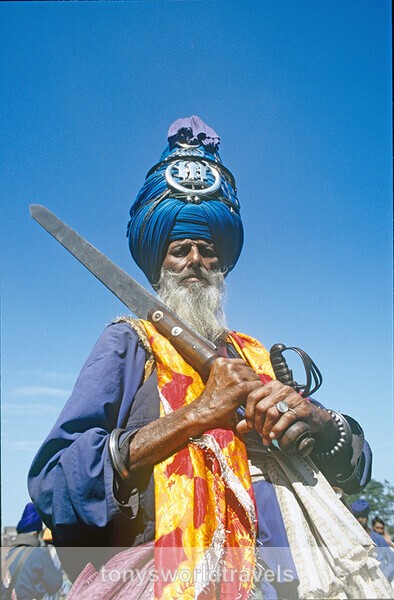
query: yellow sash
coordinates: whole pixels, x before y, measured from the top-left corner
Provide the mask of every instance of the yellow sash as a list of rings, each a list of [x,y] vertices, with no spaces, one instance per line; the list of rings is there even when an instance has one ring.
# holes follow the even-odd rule
[[[221,599],[247,598],[251,589],[253,576],[256,528],[256,514],[245,446],[231,429],[215,429],[208,432],[154,467],[156,519],[155,564],[155,597],[161,600],[179,598],[215,598],[218,592]],[[194,401],[203,391],[204,385],[198,373],[188,365],[167,339],[160,335],[149,322],[143,321],[156,362],[162,416]],[[228,337],[239,353],[260,375],[264,382],[274,378],[267,350],[254,339],[239,333],[232,333]]]

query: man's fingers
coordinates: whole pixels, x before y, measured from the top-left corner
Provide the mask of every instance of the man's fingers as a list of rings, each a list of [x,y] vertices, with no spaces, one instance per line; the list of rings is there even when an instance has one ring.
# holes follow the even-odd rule
[[[241,429],[247,426],[247,430],[255,429],[262,436],[264,444],[269,445],[273,439],[278,437],[292,424],[297,420],[307,418],[309,405],[304,399],[300,398],[299,394],[288,386],[284,385],[277,381],[273,381],[261,387],[254,389],[248,396],[245,409],[245,417],[246,425],[242,425]],[[285,401],[291,410],[284,413],[280,412],[277,406],[280,401]],[[298,413],[293,412],[297,406]]]
[[[276,423],[278,422],[282,415],[278,410],[276,405],[277,403],[275,397],[275,403],[269,407],[265,414],[265,418],[261,430],[260,430],[264,440],[266,441],[270,440],[269,435],[273,428]]]
[[[292,424],[298,420],[298,417],[291,411],[289,411],[283,414],[282,414],[280,418],[275,424],[272,428],[267,438],[271,441],[280,437]]]
[[[264,399],[268,397],[271,392],[267,385],[256,386],[256,387],[248,396],[246,403],[245,410],[245,418],[248,425],[249,429],[255,428],[261,433],[261,430],[264,418]],[[261,403],[261,412],[259,425],[260,429],[255,427],[256,411],[256,406]],[[266,407],[267,409],[270,403],[268,399],[266,403]]]
[[[236,428],[236,432],[240,434],[244,434],[247,433],[253,429],[249,427],[245,419],[242,420],[237,423]]]
[[[273,426],[270,433],[269,432],[269,437],[271,440],[279,438],[292,424],[298,420],[301,420],[307,417],[308,411],[308,403],[302,399],[298,404],[291,406],[287,412],[283,413],[277,422]]]
[[[245,418],[250,428],[253,428],[261,434],[268,444],[268,434],[274,424],[279,418],[279,414],[275,406],[283,397],[283,386],[278,387],[274,381],[255,390],[248,396],[245,413]]]
[[[253,380],[261,382],[259,377],[253,369],[248,365],[247,365],[243,359],[234,359],[218,358],[215,362],[211,372],[212,376],[230,376],[235,378],[242,379]]]
[[[230,358],[232,359],[221,357],[219,357],[215,360],[214,365],[234,364],[233,365],[237,364],[241,365],[245,365],[247,364],[244,359],[238,358]]]
[[[302,405],[305,401],[300,398],[299,394],[288,386],[275,382],[277,385],[273,386],[272,393],[269,398],[272,405],[267,409],[263,425],[261,432],[264,440],[270,441],[274,438],[270,437],[271,430],[276,438],[281,433],[292,423],[300,417],[305,415],[295,415],[292,411],[295,407],[299,405],[301,400]],[[277,405],[281,401],[285,401],[290,410],[284,413],[280,412]]]
[[[245,403],[247,398],[252,391],[261,386],[261,381],[252,379],[251,380],[243,379],[235,387],[234,391],[239,401],[239,404]]]

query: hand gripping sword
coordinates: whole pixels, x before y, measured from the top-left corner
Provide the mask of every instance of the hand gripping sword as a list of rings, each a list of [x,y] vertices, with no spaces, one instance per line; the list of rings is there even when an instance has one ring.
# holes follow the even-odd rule
[[[30,205],[30,213],[33,219],[45,229],[139,318],[148,320],[153,324],[158,332],[167,338],[184,359],[188,363],[199,373],[205,383],[208,379],[210,371],[214,362],[219,356],[216,346],[206,339],[184,322],[155,296],[149,292],[129,275],[50,211],[44,205]],[[281,448],[289,453],[297,452],[304,457],[312,451],[314,444],[314,439],[310,437],[310,430],[306,423],[298,422],[287,429],[284,436],[284,443],[279,440]],[[304,426],[303,431],[299,431],[300,425]],[[294,432],[292,436],[292,427]]]

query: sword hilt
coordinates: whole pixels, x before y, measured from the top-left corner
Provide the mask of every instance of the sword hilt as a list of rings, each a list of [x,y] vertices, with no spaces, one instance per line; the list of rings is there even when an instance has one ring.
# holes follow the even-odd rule
[[[311,434],[308,424],[303,421],[298,421],[287,429],[278,441],[281,448],[288,454],[296,452],[303,457],[308,455],[312,452],[315,445],[315,441]],[[291,387],[298,392],[302,389],[304,390],[302,396],[305,397],[310,391],[310,373],[307,371],[307,379],[309,385],[301,386],[294,380],[292,371],[287,364],[286,360],[283,355],[283,351],[294,348],[288,348],[283,344],[275,344],[270,351],[271,363],[277,380],[284,384]],[[316,366],[307,354],[297,348],[297,350],[303,360],[305,368],[307,369],[306,360],[306,356],[309,360],[309,364],[313,364],[318,373],[321,375]],[[314,392],[317,389],[315,385]]]

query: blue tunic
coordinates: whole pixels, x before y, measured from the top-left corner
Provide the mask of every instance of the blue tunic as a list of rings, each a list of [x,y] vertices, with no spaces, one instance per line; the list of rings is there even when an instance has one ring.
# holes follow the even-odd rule
[[[159,417],[158,395],[152,378],[142,386],[146,356],[136,334],[126,322],[108,325],[84,365],[69,399],[50,433],[39,450],[30,469],[28,480],[30,494],[42,519],[52,531],[56,546],[96,547],[97,555],[93,561],[90,550],[84,559],[79,549],[80,564],[70,567],[69,556],[64,566],[72,578],[87,562],[95,562],[98,566],[107,560],[111,553],[110,547],[136,545],[154,538],[154,497],[152,467],[136,475],[134,486],[125,490],[115,477],[108,454],[108,436],[116,426],[135,431]],[[365,445],[356,458],[356,469],[353,464],[348,468],[354,491],[358,491],[360,481],[368,482],[371,465],[369,446]],[[271,531],[261,532],[262,537],[270,539],[272,544],[282,546],[282,540],[275,542],[276,519]],[[282,523],[278,529],[284,532]]]

